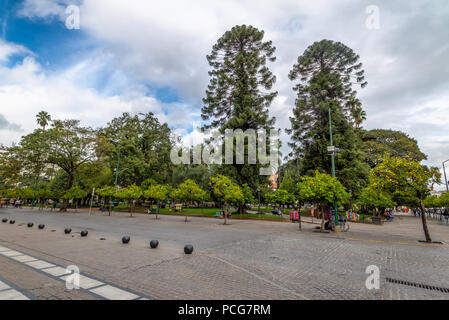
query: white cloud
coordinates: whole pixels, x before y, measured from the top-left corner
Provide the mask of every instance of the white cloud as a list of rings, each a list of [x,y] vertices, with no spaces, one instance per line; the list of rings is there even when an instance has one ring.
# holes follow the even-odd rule
[[[30,0],[25,0],[22,5],[19,11],[18,10],[18,15],[25,17],[32,18],[37,17],[47,19],[57,18],[60,19],[64,19],[65,11],[66,7],[74,1],[66,0]]]
[[[8,42],[2,39],[0,39],[0,62],[7,62],[11,56],[13,56],[19,54],[26,54],[24,53],[30,54],[30,51],[25,48],[24,46]]]
[[[91,68],[102,68],[96,65],[94,61],[83,61],[78,65],[71,68],[54,73],[46,73],[42,66],[32,57],[28,56],[21,62],[12,67],[0,66],[0,103],[1,129],[0,144],[8,145],[13,142],[17,142],[22,134],[30,132],[37,127],[34,115],[43,110],[49,112],[54,119],[60,119],[73,118],[82,120],[82,124],[97,127],[104,125],[114,117],[119,115],[123,112],[153,112],[158,118],[160,122],[167,122],[172,125],[182,127],[187,125],[183,119],[189,116],[182,104],[174,106],[163,104],[153,97],[147,96],[137,89],[136,93],[132,91],[136,89],[131,86],[124,90],[124,94],[105,96],[96,90],[85,86],[85,70]],[[167,112],[167,108],[175,111]],[[21,127],[24,132],[20,131]]]

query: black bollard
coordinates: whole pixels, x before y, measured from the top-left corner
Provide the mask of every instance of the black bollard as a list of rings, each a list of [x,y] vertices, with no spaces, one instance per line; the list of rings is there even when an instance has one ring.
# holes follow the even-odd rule
[[[15,220],[10,220],[9,224],[10,223],[11,224],[15,224]]]
[[[122,239],[122,243],[127,244],[130,242],[130,237],[128,236],[123,236]]]
[[[45,228],[45,225],[43,224],[39,224],[38,228],[42,230],[43,229]]]
[[[80,233],[82,237],[86,237],[88,235],[88,231],[86,230],[82,230],[84,231],[80,231],[82,232]]]
[[[8,219],[7,218],[3,218],[2,221],[3,223],[7,223]]]
[[[157,248],[159,243],[158,240],[151,240],[150,243],[150,247],[153,249]]]
[[[32,228],[34,225],[34,223],[31,222],[26,225],[30,228]]]
[[[70,234],[72,230],[70,229],[72,228],[65,228],[64,233],[66,234]]]
[[[190,245],[185,245],[184,250],[185,254],[191,254],[193,251],[193,246],[189,244]]]

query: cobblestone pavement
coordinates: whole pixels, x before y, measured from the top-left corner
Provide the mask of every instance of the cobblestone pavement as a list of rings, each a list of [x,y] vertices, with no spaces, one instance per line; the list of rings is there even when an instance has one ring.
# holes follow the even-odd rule
[[[132,293],[154,299],[449,299],[449,246],[445,244],[425,244],[417,242],[424,237],[419,218],[399,216],[394,222],[379,226],[351,223],[350,232],[322,234],[314,231],[316,225],[305,219],[301,232],[294,223],[238,220],[231,219],[228,226],[222,226],[222,220],[213,218],[189,218],[190,222],[184,223],[184,217],[161,215],[158,220],[148,215],[137,215],[133,218],[121,213],[110,217],[95,211],[91,216],[86,212],[70,213],[41,212],[22,209],[0,209],[0,218],[16,219],[16,224],[0,223],[0,246],[29,255],[59,266],[77,265],[82,274]],[[97,295],[85,290],[68,291],[63,283],[34,270],[23,263],[0,256],[0,278],[15,286],[17,290],[34,299],[97,299]],[[365,287],[366,275],[365,271],[370,264],[380,268],[380,290],[370,290]],[[433,239],[449,243],[449,227],[434,221],[428,221]],[[183,254],[183,246],[189,243],[195,246],[194,254],[188,255]],[[150,239],[160,240],[158,249],[149,249]],[[127,245],[120,243],[123,235],[131,235],[131,242]],[[64,227],[71,227],[74,231],[69,235],[63,234]],[[86,229],[90,232],[87,237],[80,237],[79,231]],[[46,229],[38,230],[36,226],[44,222]],[[27,228],[26,222],[34,222],[34,228]],[[404,281],[410,284],[397,284],[390,281]],[[418,287],[428,285],[428,289]]]

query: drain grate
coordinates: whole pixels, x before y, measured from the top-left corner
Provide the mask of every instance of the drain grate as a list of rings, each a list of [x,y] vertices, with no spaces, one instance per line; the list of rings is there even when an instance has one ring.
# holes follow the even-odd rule
[[[449,293],[449,288],[439,287],[429,285],[418,283],[411,282],[398,279],[388,278],[386,278],[386,281],[390,283],[398,284],[403,285],[420,288],[429,290],[438,291],[445,293]]]

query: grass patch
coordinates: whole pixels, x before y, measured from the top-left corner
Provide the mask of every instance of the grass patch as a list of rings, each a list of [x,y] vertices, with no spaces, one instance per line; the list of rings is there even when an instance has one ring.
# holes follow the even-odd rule
[[[216,212],[220,212],[220,208],[183,208],[181,212],[175,212],[175,208],[160,208],[159,211],[160,214],[178,215],[189,215],[208,216],[212,217],[216,216]],[[231,210],[232,218],[259,219],[259,215],[250,213],[239,215],[235,210]],[[274,215],[261,214],[260,219],[271,220],[290,220],[287,218]],[[121,204],[115,207],[115,211],[124,212],[129,212],[129,206]],[[147,213],[148,208],[142,207],[136,207],[134,213]],[[156,209],[155,205],[152,209]]]

